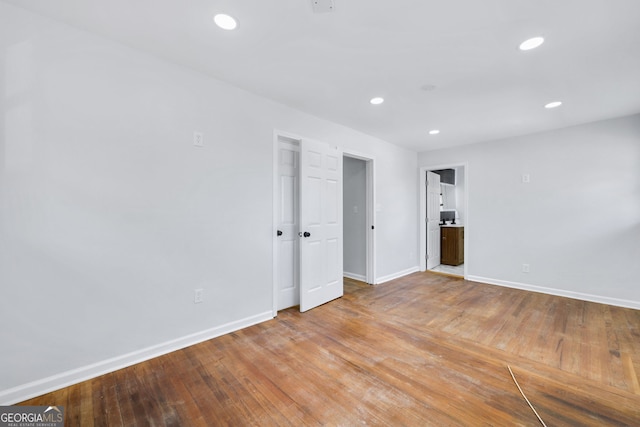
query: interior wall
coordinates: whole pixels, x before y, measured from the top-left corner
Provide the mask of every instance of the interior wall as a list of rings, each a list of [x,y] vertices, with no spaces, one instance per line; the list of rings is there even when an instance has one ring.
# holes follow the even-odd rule
[[[366,161],[348,157],[344,157],[343,166],[344,191],[343,196],[343,226],[344,248],[343,255],[345,276],[364,281],[366,277]]]
[[[469,247],[465,257],[469,276],[474,279],[502,284],[555,290],[568,296],[593,297],[597,300],[640,308],[640,288],[636,285],[640,273],[640,218],[640,114],[531,135],[441,150],[418,153],[420,166],[468,162],[469,203],[466,235]],[[530,273],[523,272],[523,264],[530,264]],[[523,183],[523,175],[529,175],[530,183]]]
[[[55,382],[74,370],[118,360],[124,355],[177,340],[208,329],[266,315],[273,311],[272,149],[274,128],[322,141],[376,158],[376,198],[378,202],[377,271],[382,277],[409,270],[417,265],[416,182],[417,154],[257,96],[194,71],[0,2],[0,116],[4,125],[0,139],[0,342],[8,343],[0,354],[0,400],[29,384],[37,388],[44,378]],[[194,305],[194,288],[204,288],[204,303]],[[193,146],[193,131],[204,133],[204,147]]]

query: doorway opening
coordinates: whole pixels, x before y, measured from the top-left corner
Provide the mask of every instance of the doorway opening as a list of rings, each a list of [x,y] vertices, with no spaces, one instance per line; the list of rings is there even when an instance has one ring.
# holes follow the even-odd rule
[[[374,159],[351,152],[343,152],[343,236],[344,248],[343,252],[344,268],[344,277],[353,281],[356,286],[360,281],[371,285],[375,284],[375,207],[374,176]]]
[[[421,168],[420,173],[421,180],[420,205],[421,222],[420,231],[420,265],[421,271],[429,270],[437,273],[466,278],[468,274],[467,269],[469,255],[468,250],[469,213],[468,204],[468,163],[439,165]]]

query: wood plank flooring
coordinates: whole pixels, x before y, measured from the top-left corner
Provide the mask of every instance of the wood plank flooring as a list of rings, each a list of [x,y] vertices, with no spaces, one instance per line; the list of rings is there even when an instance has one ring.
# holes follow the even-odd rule
[[[519,393],[506,367],[509,363],[525,393],[548,426],[581,426],[640,425],[640,311],[475,283],[425,272],[418,273],[374,287],[345,278],[345,296],[301,315],[296,308],[281,311],[276,319],[22,403],[30,405],[65,405],[66,426],[290,426],[316,425],[453,426],[537,426],[541,425]]]

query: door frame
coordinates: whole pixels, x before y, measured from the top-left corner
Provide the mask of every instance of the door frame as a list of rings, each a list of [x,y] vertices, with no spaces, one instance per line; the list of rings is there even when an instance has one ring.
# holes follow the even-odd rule
[[[426,194],[427,190],[426,183],[426,172],[436,170],[463,167],[464,171],[465,194],[464,195],[465,211],[464,228],[465,226],[464,241],[464,254],[465,258],[464,267],[464,278],[467,279],[468,275],[468,261],[471,257],[469,252],[470,220],[469,193],[469,162],[458,162],[456,163],[439,164],[420,167],[419,177],[420,199],[419,208],[420,206],[420,216],[419,220],[420,224],[420,271],[426,271],[426,256],[427,250],[426,237],[427,233],[426,214]]]
[[[438,198],[442,201],[441,192],[441,184],[440,182],[441,176],[431,171],[425,171],[426,188],[425,217],[426,230],[423,239],[427,248],[425,258],[426,265],[425,269],[429,269],[429,265],[435,263],[434,267],[440,265],[441,257],[441,236],[440,219],[441,205],[438,200],[437,207],[437,218],[432,218],[431,213],[433,206],[431,206],[432,197],[432,185],[437,181],[438,187],[434,193],[441,197]],[[437,252],[437,257],[434,256],[433,259],[429,256],[433,255],[431,249],[435,246],[431,240],[433,228],[433,221],[436,221],[437,225],[437,237],[438,241],[436,243],[438,247]]]
[[[352,150],[344,149],[342,155],[366,161],[366,193],[367,229],[368,229],[366,246],[367,278],[367,283],[373,285],[377,284],[376,273],[376,243],[375,222],[376,218],[375,203],[376,186],[375,181],[375,158]],[[279,198],[278,189],[278,156],[279,142],[280,138],[291,140],[300,144],[304,137],[297,134],[277,129],[274,129],[273,133],[272,150],[272,166],[273,170],[272,185],[272,225],[271,229],[272,247],[272,309],[273,317],[277,317],[278,307],[278,253],[276,233],[277,231],[277,219]]]
[[[278,306],[278,274],[279,270],[278,247],[277,231],[278,223],[278,205],[280,201],[280,195],[278,191],[279,185],[279,179],[278,175],[279,167],[278,163],[279,151],[279,145],[280,139],[289,140],[300,145],[303,138],[301,136],[291,133],[274,129],[273,136],[272,166],[273,170],[273,182],[272,195],[273,199],[272,206],[272,226],[271,230],[272,244],[272,292],[273,296],[272,301],[273,318],[277,316]]]
[[[375,180],[375,158],[363,154],[352,150],[345,149],[342,156],[361,160],[365,162],[365,167],[366,195],[365,193],[366,227],[367,231],[365,240],[366,250],[366,283],[373,285],[377,284],[376,279],[376,266],[375,262],[376,256],[376,234],[375,225],[376,221],[375,200],[376,189]]]

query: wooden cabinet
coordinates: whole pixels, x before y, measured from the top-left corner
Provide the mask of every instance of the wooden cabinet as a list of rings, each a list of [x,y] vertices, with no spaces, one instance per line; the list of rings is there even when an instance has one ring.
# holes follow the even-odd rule
[[[464,263],[464,227],[445,227],[441,227],[441,264],[451,265],[456,266]]]

